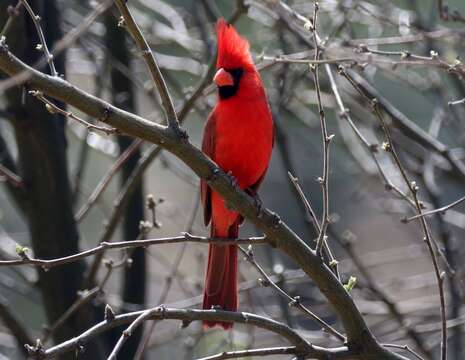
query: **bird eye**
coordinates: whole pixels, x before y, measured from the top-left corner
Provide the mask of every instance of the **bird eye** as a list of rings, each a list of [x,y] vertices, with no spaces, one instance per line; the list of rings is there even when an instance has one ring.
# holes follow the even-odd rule
[[[238,82],[242,76],[243,74],[243,69],[241,68],[236,68],[234,69],[229,69],[227,70],[233,77],[236,83],[237,82]]]
[[[244,71],[243,70],[242,68],[230,68],[226,69],[223,69],[227,72],[232,76],[233,80],[233,85],[227,86],[221,86],[218,88],[219,92],[219,95],[221,99],[226,99],[230,98],[236,94],[239,88],[240,81]]]

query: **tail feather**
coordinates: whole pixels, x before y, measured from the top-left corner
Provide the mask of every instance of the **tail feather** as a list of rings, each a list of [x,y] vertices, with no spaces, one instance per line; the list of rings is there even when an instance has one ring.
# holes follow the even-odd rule
[[[211,244],[209,248],[208,262],[205,283],[203,305],[203,309],[210,309],[213,307],[218,307],[224,310],[233,311],[237,311],[238,305],[237,282],[237,245],[217,245]],[[215,228],[213,223],[211,227],[211,237],[238,238],[239,223],[235,222],[225,234]],[[232,328],[233,323],[224,322],[204,321],[205,327],[212,327],[216,325],[222,326],[225,330]]]

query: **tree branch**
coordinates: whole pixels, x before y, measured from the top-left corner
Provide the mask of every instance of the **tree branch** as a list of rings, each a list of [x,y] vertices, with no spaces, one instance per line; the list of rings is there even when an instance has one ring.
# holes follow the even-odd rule
[[[278,354],[282,355],[289,354],[295,354],[295,347],[276,347],[272,348],[252,349],[247,350],[231,351],[226,351],[218,354],[197,359],[198,360],[218,360],[236,358],[240,358],[264,356],[274,355]]]
[[[47,45],[44,33],[43,34],[42,28],[40,24],[41,18],[40,16],[35,14],[33,10],[27,1],[28,0],[20,0],[23,5],[30,16],[33,22],[39,37],[40,43],[36,46],[36,50],[39,50],[43,52],[46,60],[50,68],[51,76],[59,76],[57,71],[53,60],[53,56],[50,52]]]
[[[240,251],[246,256],[246,260],[255,268],[264,279],[258,279],[262,286],[270,286],[277,291],[277,293],[284,297],[288,302],[288,307],[295,307],[301,311],[304,315],[311,319],[319,325],[327,333],[338,339],[340,341],[345,342],[346,339],[344,335],[339,332],[310,310],[305,306],[302,303],[299,296],[292,297],[273,281],[256,260],[252,248],[250,244],[248,250],[245,250],[241,247],[239,247]]]
[[[35,97],[44,103],[46,108],[49,113],[54,114],[59,114],[65,117],[67,117],[76,121],[83,125],[88,131],[101,131],[106,135],[110,135],[117,132],[116,128],[111,128],[99,126],[90,123],[74,114],[70,111],[63,110],[45,97],[43,95],[41,92],[32,90],[34,91],[30,91],[30,95]]]
[[[401,221],[406,223],[414,220],[419,218],[431,215],[438,213],[443,214],[448,210],[460,204],[465,201],[465,195],[457,200],[451,203],[440,208],[435,209],[421,213],[411,217],[402,219]]]
[[[14,173],[7,168],[1,164],[0,165],[0,178],[2,177],[10,184],[14,187],[17,188],[22,188],[24,185],[22,178],[18,175]]]
[[[141,53],[148,67],[153,80],[157,89],[158,89],[162,103],[167,119],[167,125],[177,132],[179,129],[179,124],[177,115],[170,95],[169,94],[166,84],[156,60],[150,48],[139,27],[135,21],[124,0],[115,0],[115,3],[119,10],[124,20],[123,24],[135,42]]]
[[[112,319],[105,320],[97,324],[83,333],[63,343],[57,345],[48,349],[38,348],[32,346],[28,346],[29,353],[32,358],[42,360],[55,358],[60,355],[78,349],[82,349],[85,343],[103,332],[118,326],[129,323],[129,331],[134,323],[136,326],[140,321],[153,320],[179,320],[183,322],[183,326],[188,326],[191,322],[200,320],[207,321],[222,321],[240,323],[256,326],[270,331],[282,337],[294,345],[295,353],[303,357],[308,357],[316,359],[355,359],[356,351],[350,350],[346,347],[332,348],[328,349],[315,346],[309,343],[296,332],[284,324],[258,315],[244,312],[232,312],[217,310],[203,310],[166,308],[162,306],[146,310],[117,315]]]
[[[327,241],[327,228],[330,224],[329,211],[329,146],[334,135],[328,136],[325,112],[322,105],[319,75],[319,64],[315,62],[311,68],[313,75],[317,97],[318,111],[320,120],[320,124],[323,143],[323,173],[322,177],[318,179],[322,187],[323,197],[323,212],[320,230],[316,245],[316,253],[321,256],[324,243]],[[314,62],[319,61],[321,46],[319,37],[316,31],[317,17],[319,6],[317,1],[314,1],[314,13],[310,29],[313,35],[315,51]]]
[[[198,236],[194,236],[186,232],[182,235],[177,237],[124,241],[120,242],[103,242],[97,247],[68,256],[49,260],[30,258],[25,252],[21,252],[22,259],[12,260],[0,260],[0,266],[10,266],[29,265],[41,267],[45,270],[58,266],[74,262],[93,255],[98,254],[110,249],[131,249],[156,245],[189,242],[202,243],[204,244],[217,243],[221,245],[232,244],[263,244],[267,242],[265,237],[257,237],[241,239],[210,238]]]

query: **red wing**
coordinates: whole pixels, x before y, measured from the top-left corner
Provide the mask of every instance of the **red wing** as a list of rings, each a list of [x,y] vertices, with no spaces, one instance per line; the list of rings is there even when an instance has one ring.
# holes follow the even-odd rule
[[[266,174],[269,166],[267,166],[267,167],[260,176],[257,181],[246,189],[247,192],[252,196],[256,195],[258,191],[258,189],[263,181]],[[274,147],[275,139],[275,135],[276,131],[274,126],[273,124],[272,143],[272,148]],[[239,222],[242,226],[242,224],[244,220],[241,216]]]
[[[215,147],[216,117],[214,112],[212,112],[209,117],[205,126],[204,131],[202,143],[202,152],[215,162]],[[207,227],[211,219],[212,208],[211,199],[211,188],[207,185],[206,181],[202,179],[200,185],[201,183],[201,199],[204,210],[204,222]]]
[[[249,189],[255,193],[257,193],[259,187],[263,181],[265,176],[268,169],[268,166],[263,172],[257,181],[248,188]],[[272,148],[274,147],[276,132],[274,124],[273,123],[272,142]]]

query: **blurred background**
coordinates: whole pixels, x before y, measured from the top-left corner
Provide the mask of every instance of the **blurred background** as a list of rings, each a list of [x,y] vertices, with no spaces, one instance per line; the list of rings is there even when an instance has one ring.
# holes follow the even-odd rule
[[[100,242],[175,236],[184,231],[207,236],[199,203],[199,179],[180,161],[155,146],[126,137],[87,131],[80,123],[50,113],[23,88],[0,82],[0,180],[0,259],[16,258],[17,245],[30,248],[30,254],[40,258],[55,258],[97,246]],[[320,0],[317,27],[328,59],[353,59],[341,62],[371,97],[379,98],[401,160],[420,190],[420,197],[428,210],[444,206],[465,195],[464,177],[465,104],[447,105],[465,97],[462,62],[465,35],[465,4],[459,0],[446,0],[441,18],[436,0],[377,1]],[[272,164],[260,192],[264,205],[274,211],[312,247],[316,234],[287,172],[298,177],[303,190],[320,219],[323,199],[317,178],[322,175],[323,151],[315,88],[308,64],[279,62],[285,54],[300,59],[314,58],[312,36],[298,17],[275,1],[129,0],[129,4],[159,62],[183,125],[193,143],[200,144],[203,125],[217,98],[211,80],[216,48],[214,24],[218,17],[229,19],[250,42],[255,62],[261,69],[277,128]],[[329,69],[352,119],[371,147],[367,146],[356,135],[336,102],[326,68],[319,65],[323,102],[330,134],[336,134],[330,146],[330,224],[328,241],[339,263],[342,282],[358,277],[352,296],[381,343],[407,344],[427,358],[438,358],[440,339],[439,298],[432,264],[418,222],[402,223],[401,219],[416,214],[402,195],[409,191],[388,153],[381,148],[385,139],[368,101],[357,92],[332,63]],[[103,308],[108,302],[117,314],[163,304],[175,307],[200,307],[207,247],[188,243],[156,246],[131,252],[110,251],[99,262],[94,257],[46,272],[29,267],[0,268],[0,359],[24,359],[22,343],[40,338],[46,347],[69,338],[103,319]],[[122,108],[157,122],[163,122],[162,108],[146,67],[132,41],[118,24],[119,14],[109,1],[85,1],[37,0],[28,2],[40,17],[47,43],[54,54],[58,72],[75,85]],[[204,332],[198,322],[182,330],[177,322],[149,323],[126,343],[120,358],[194,359],[229,349],[281,345],[283,340],[261,329],[237,325],[231,333],[218,330]],[[465,221],[464,206],[459,205],[443,214],[427,217],[440,257],[440,267],[445,270],[450,359],[464,359],[463,248]],[[261,287],[256,269],[240,257],[240,309],[264,315],[286,322],[318,345],[339,345],[269,287]],[[310,280],[288,258],[267,246],[255,248],[256,260],[281,287],[340,330],[336,316]],[[11,51],[24,61],[34,65],[42,55],[34,26],[19,1],[5,0],[0,3],[0,29],[13,17],[4,34]],[[108,355],[122,330],[118,328],[87,347],[82,359],[98,359]],[[313,1],[285,1],[296,13],[312,18]],[[247,223],[241,228],[241,236],[262,235]],[[72,315],[62,317],[78,298],[84,303]],[[87,121],[95,122],[73,109],[68,109]],[[155,205],[147,208],[149,193]],[[409,54],[424,56],[416,62]],[[5,169],[18,176],[5,176]],[[417,126],[412,132],[404,124]]]

